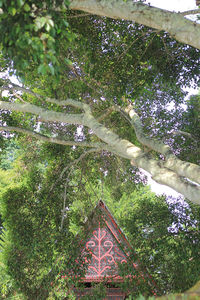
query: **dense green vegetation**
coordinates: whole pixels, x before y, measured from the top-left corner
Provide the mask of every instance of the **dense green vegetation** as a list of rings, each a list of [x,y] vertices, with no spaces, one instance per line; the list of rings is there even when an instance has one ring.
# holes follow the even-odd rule
[[[187,200],[158,198],[145,185],[147,180],[139,168],[112,148],[106,148],[95,131],[82,124],[69,122],[46,121],[40,114],[9,108],[2,108],[5,103],[27,106],[31,104],[46,110],[67,115],[81,115],[80,108],[68,105],[58,106],[59,102],[68,98],[87,104],[90,108],[95,119],[100,122],[113,133],[117,133],[121,139],[129,141],[142,149],[144,156],[162,164],[165,160],[164,155],[142,143],[131,124],[131,120],[126,112],[127,106],[132,105],[140,118],[145,133],[152,139],[162,140],[171,147],[173,153],[179,158],[198,165],[200,160],[199,151],[199,129],[200,98],[198,94],[185,101],[185,86],[193,85],[197,88],[199,77],[199,50],[187,45],[178,43],[165,32],[159,31],[128,21],[111,19],[94,15],[84,15],[79,11],[70,11],[62,6],[62,1],[25,1],[0,1],[1,12],[0,18],[0,41],[1,47],[0,68],[2,72],[6,72],[18,79],[19,86],[12,85],[3,73],[0,84],[2,90],[10,90],[2,95],[0,124],[1,128],[0,145],[1,149],[0,174],[0,291],[2,299],[62,299],[66,297],[73,299],[72,287],[78,285],[78,281],[70,277],[63,279],[62,274],[73,268],[78,276],[85,270],[76,269],[74,262],[78,254],[75,235],[83,230],[85,218],[91,213],[99,199],[103,199],[127,236],[142,264],[147,267],[158,286],[158,293],[182,292],[192,286],[199,278],[200,253],[198,247],[200,236],[200,207]],[[44,140],[29,135],[23,129],[39,134],[48,139]],[[56,138],[60,141],[71,141],[69,145],[60,145],[47,138]],[[103,297],[102,287],[96,286],[97,298]],[[136,293],[144,293],[146,288],[142,285]],[[48,102],[48,98],[56,99],[56,103]],[[130,286],[128,282],[123,288],[127,290]]]
[[[73,263],[69,265],[69,260],[75,259],[78,254],[79,247],[76,248],[75,235],[83,229],[85,218],[89,216],[99,199],[103,199],[108,206],[131,243],[142,265],[146,266],[159,288],[159,294],[176,291],[183,291],[195,283],[199,275],[199,250],[197,246],[200,238],[199,229],[199,207],[185,203],[180,200],[166,201],[164,197],[157,197],[142,185],[139,175],[134,175],[134,169],[129,169],[128,173],[125,165],[119,166],[119,162],[105,156],[102,160],[97,155],[95,161],[90,156],[77,166],[69,169],[64,180],[55,181],[55,178],[59,178],[60,172],[66,165],[74,161],[74,151],[61,146],[42,145],[29,140],[25,153],[21,154],[16,161],[13,169],[1,171],[1,210],[4,227],[4,231],[1,258],[1,272],[2,276],[1,287],[2,296],[6,298],[14,292],[22,293],[23,297],[30,299],[60,299],[70,292],[72,285],[77,284],[72,281],[63,280],[57,275],[64,274],[73,267]],[[107,177],[103,174],[107,169],[101,170],[102,162],[104,160],[104,168],[108,168],[111,161],[114,173],[108,171]],[[64,219],[61,212],[65,198],[65,207],[71,208],[65,214]],[[146,289],[144,285],[139,291],[141,293]],[[25,145],[24,137],[21,142]],[[128,181],[128,174],[132,174]]]

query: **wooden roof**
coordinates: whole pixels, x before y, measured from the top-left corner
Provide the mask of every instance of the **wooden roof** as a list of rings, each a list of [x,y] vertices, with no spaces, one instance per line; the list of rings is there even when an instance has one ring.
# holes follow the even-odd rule
[[[81,251],[83,256],[90,252],[90,260],[86,259],[87,265],[87,270],[85,276],[82,280],[84,282],[99,282],[103,281],[112,282],[119,282],[124,280],[119,274],[119,266],[123,263],[124,269],[127,265],[127,277],[137,282],[141,280],[151,286],[152,290],[156,290],[155,284],[146,268],[142,267],[138,259],[136,254],[134,254],[134,258],[130,260],[130,254],[134,253],[133,249],[111,213],[103,201],[100,200],[93,212],[86,222],[85,225],[85,229],[87,233],[87,237],[85,241],[82,241],[82,249]],[[133,272],[129,273],[131,264]]]

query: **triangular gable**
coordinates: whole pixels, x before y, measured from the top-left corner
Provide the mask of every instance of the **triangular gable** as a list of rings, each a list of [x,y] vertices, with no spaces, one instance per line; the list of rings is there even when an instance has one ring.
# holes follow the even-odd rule
[[[83,244],[82,255],[86,252],[91,254],[90,261],[87,261],[87,270],[85,276],[82,280],[84,282],[98,282],[106,280],[108,282],[119,282],[123,280],[119,275],[118,265],[124,263],[130,262],[129,258],[130,252],[134,252],[131,246],[112,215],[105,204],[102,200],[100,200],[93,213],[91,217],[87,221],[85,226],[88,233],[88,237]],[[149,285],[155,290],[155,284],[146,270],[141,270],[139,261],[135,258],[131,263],[133,269],[137,270],[137,276],[126,274],[131,279],[135,278],[136,280],[141,279]]]
[[[119,246],[115,237],[107,224],[103,221],[99,221],[97,225],[87,240],[85,244],[85,248],[91,255],[90,261],[85,275],[84,281],[88,282],[93,281],[101,281],[105,279],[111,279],[118,280],[118,264],[121,263],[127,262],[127,257],[125,253]]]

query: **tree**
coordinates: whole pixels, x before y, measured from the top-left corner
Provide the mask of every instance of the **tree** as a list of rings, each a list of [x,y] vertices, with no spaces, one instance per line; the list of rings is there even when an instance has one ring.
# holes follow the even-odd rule
[[[120,199],[116,199],[106,194],[106,198],[116,219],[127,236],[130,243],[134,246],[134,250],[137,254],[142,264],[146,266],[157,285],[159,289],[160,294],[179,292],[183,292],[195,284],[199,277],[199,272],[198,268],[199,260],[199,251],[196,246],[199,241],[199,207],[194,205],[190,207],[180,199],[169,199],[166,201],[161,197],[157,197],[147,189],[142,188],[129,194],[123,193]]]
[[[1,171],[0,209],[6,234],[1,249],[1,273],[3,277],[1,284],[1,296],[7,299],[10,294],[11,300],[13,293],[22,293],[21,299],[25,298],[32,299],[63,299],[73,286],[78,284],[77,280],[68,279],[62,280],[61,274],[66,275],[66,269],[71,271],[80,249],[80,245],[77,246],[75,237],[77,233],[84,225],[85,217],[89,215],[96,204],[97,197],[93,187],[99,184],[99,165],[100,159],[96,156],[96,161],[88,160],[80,161],[77,153],[68,147],[57,145],[45,144],[21,138],[21,143],[25,149],[19,149],[20,154],[11,169]],[[65,168],[67,179],[65,177],[55,181],[56,176]],[[124,182],[125,188],[134,188],[134,181],[130,179],[132,184]],[[113,176],[108,175],[107,184],[111,187],[110,179],[114,180]],[[75,165],[75,160],[81,165],[81,169]],[[67,161],[70,168],[66,169],[65,162]],[[120,171],[118,171],[118,181],[120,176]],[[96,190],[97,195],[102,193]]]
[[[10,103],[2,101],[0,104],[3,109],[19,111],[20,112],[32,113],[39,116],[41,121],[46,122],[68,123],[86,126],[99,138],[101,142],[69,141],[60,138],[50,137],[26,129],[8,126],[8,127],[1,127],[1,130],[16,131],[28,134],[41,140],[64,145],[79,146],[91,148],[93,152],[97,152],[105,150],[124,158],[131,160],[132,164],[149,172],[154,180],[162,184],[168,185],[184,195],[187,198],[194,202],[199,204],[199,187],[181,177],[185,177],[194,182],[199,183],[199,168],[197,165],[179,160],[170,149],[170,147],[159,141],[150,138],[144,134],[139,118],[132,106],[129,106],[127,110],[131,124],[134,128],[139,141],[144,145],[153,150],[161,154],[165,157],[164,162],[162,159],[156,160],[147,153],[127,140],[121,139],[118,135],[107,128],[102,124],[96,120],[92,113],[90,106],[88,104],[79,102],[75,100],[71,99],[60,101],[56,99],[48,98],[47,102],[65,106],[69,105],[82,110],[84,113],[70,114],[66,114],[61,112],[57,112],[44,109],[29,103],[23,104]],[[20,87],[17,87],[18,90],[23,90],[29,93],[33,93]],[[15,85],[12,89],[16,89]]]
[[[24,86],[20,86],[4,80],[1,84],[1,90],[8,90],[12,93],[0,103],[4,122],[1,127],[2,131],[12,131],[24,133],[44,141],[90,149],[88,153],[107,151],[119,157],[127,159],[135,166],[148,171],[157,182],[170,186],[192,201],[199,204],[200,195],[199,182],[200,167],[193,163],[180,160],[168,145],[152,137],[153,126],[150,134],[145,133],[145,128],[140,120],[150,113],[152,105],[168,105],[171,95],[176,103],[183,101],[181,87],[190,79],[198,80],[199,51],[187,46],[178,44],[163,33],[157,33],[148,28],[123,21],[106,20],[98,17],[86,16],[84,21],[77,19],[73,11],[68,11],[57,1],[55,5],[50,1],[45,4],[35,2],[25,3],[21,1],[13,5],[2,2],[2,25],[13,29],[8,32],[7,39],[2,35],[2,44],[4,68],[8,67],[16,69],[19,75],[23,74]],[[124,14],[131,7],[136,10],[161,14],[162,11],[153,8],[141,3],[122,2],[120,8],[124,7]],[[188,29],[195,26],[195,35],[199,25],[194,26],[193,22],[185,19],[183,15],[167,12],[163,12],[170,19],[172,24],[175,16],[179,23],[186,21]],[[84,127],[82,137],[74,136],[67,137],[65,128],[70,129],[67,124],[71,124],[73,129],[80,125]],[[98,13],[100,6],[96,1],[89,2],[81,1],[82,5],[88,6]],[[117,132],[112,125],[112,121],[120,118],[119,127],[123,126],[123,130]],[[73,1],[69,4],[71,9],[88,9],[78,6],[80,1]],[[39,120],[46,129],[35,131]],[[67,33],[63,27],[63,23],[57,20],[68,20]],[[131,33],[136,34],[131,43],[127,38]],[[122,69],[116,62],[122,59],[125,63]],[[101,2],[101,12],[105,14],[104,8],[110,8]],[[120,2],[112,2],[112,11],[116,5],[116,12]],[[25,112],[27,118],[25,123],[20,120]],[[11,45],[17,37],[16,49]],[[22,112],[18,117],[10,111]],[[158,87],[163,99],[159,98],[157,91]],[[25,53],[24,49],[31,49],[30,53]],[[176,55],[177,67],[173,67]],[[171,72],[165,66],[171,64]],[[143,109],[145,104],[148,108],[148,112]],[[159,50],[160,62],[158,64],[158,54]],[[133,59],[133,48],[136,54]],[[17,21],[18,27],[13,26]],[[60,86],[64,86],[62,93]],[[192,30],[190,35],[186,35],[192,37]],[[82,26],[86,29],[85,33]],[[50,6],[45,8],[46,4]]]
[[[183,87],[193,82],[197,86],[199,78],[199,59],[198,40],[199,25],[185,18],[183,14],[172,13],[153,8],[141,3],[93,1],[88,7],[88,1],[71,1],[69,11],[61,0],[25,1],[0,1],[2,11],[0,15],[1,71],[18,77],[18,85],[5,76],[1,80],[1,90],[10,92],[2,94],[0,123],[2,134],[1,145],[7,149],[7,140],[15,138],[19,144],[19,154],[13,171],[3,156],[4,167],[3,176],[8,179],[3,184],[1,195],[1,212],[4,226],[9,233],[4,244],[5,264],[6,273],[9,277],[3,287],[11,285],[15,291],[19,290],[33,299],[49,297],[49,290],[55,298],[62,299],[57,289],[64,283],[57,280],[57,276],[63,269],[69,259],[74,235],[83,225],[85,217],[89,214],[99,193],[94,187],[98,186],[100,178],[114,198],[118,200],[117,210],[126,203],[131,205],[124,194],[128,197],[134,191],[135,187],[145,181],[138,169],[143,168],[150,172],[154,179],[176,189],[192,201],[200,204],[199,173],[198,158],[195,153],[198,149],[198,103],[191,99],[188,103],[184,100],[185,94]],[[182,243],[186,246],[182,267],[188,271],[188,286],[197,280],[198,269],[191,278],[190,262],[194,268],[199,265],[198,256],[189,233],[199,241],[199,235],[194,219],[198,222],[198,208],[187,208],[187,216],[193,220],[187,223],[183,212],[181,221],[186,227],[180,227],[177,235],[167,231],[162,222],[160,230],[148,231],[149,225],[157,226],[157,220],[161,221],[155,207],[162,208],[170,227],[172,221],[181,224],[171,207],[170,214],[165,204],[156,201],[149,193],[149,205],[146,197],[141,203],[145,205],[136,211],[142,216],[143,209],[150,209],[150,203],[154,208],[153,217],[146,220],[141,220],[147,233],[145,241],[149,252],[154,236],[161,254],[163,244],[168,249],[175,248],[170,260],[165,251],[166,260],[163,264],[160,254],[154,256],[154,264],[149,266],[158,278],[158,268],[171,270],[170,263],[180,257],[179,253]],[[124,14],[133,9],[143,11],[142,22],[158,29],[154,29],[126,20],[111,19],[97,15],[102,13],[109,16],[105,11],[111,4],[118,19],[117,5]],[[133,238],[136,226],[131,226],[135,218],[135,213],[131,210],[128,220],[119,217],[122,226]],[[152,19],[161,20],[159,16],[164,14],[164,25],[146,23],[150,12],[158,16]],[[174,284],[172,292],[183,289],[180,280],[174,281],[174,271],[167,278]],[[66,281],[63,290],[69,293],[72,282]],[[141,237],[144,232],[140,232],[140,240],[137,245],[142,257],[146,255],[140,248]],[[159,283],[164,287],[166,278],[162,276]],[[192,134],[193,142],[186,140],[188,134]],[[134,14],[135,20],[140,23],[135,14],[131,13],[131,21]],[[94,15],[88,14],[89,9],[93,9]],[[180,41],[189,44],[180,44],[173,37]],[[82,8],[85,12],[75,11]],[[184,274],[179,275],[185,281]],[[183,103],[188,108],[183,110]],[[188,156],[191,148],[193,153]],[[120,202],[122,195],[125,200]],[[52,287],[51,282],[57,282]]]
[[[0,210],[6,232],[1,250],[1,268],[2,280],[0,285],[2,296],[6,299],[14,293],[20,293],[19,299],[62,299],[71,293],[72,286],[81,285],[77,281],[62,279],[62,274],[66,276],[66,269],[71,269],[80,249],[75,242],[76,233],[83,231],[85,219],[94,208],[98,199],[103,198],[133,246],[135,258],[135,252],[143,265],[147,267],[151,275],[157,283],[160,294],[183,291],[198,279],[199,251],[197,245],[199,241],[199,206],[184,204],[180,201],[166,203],[164,197],[157,197],[145,187],[138,183],[138,179],[130,169],[128,173],[133,175],[128,179],[125,166],[121,166],[119,160],[114,163],[114,159],[105,156],[100,159],[97,154],[95,160],[88,157],[83,161],[77,161],[78,166],[74,163],[80,157],[72,149],[58,145],[42,144],[33,140],[26,141],[24,137],[20,139],[24,147],[11,169],[1,171],[1,179]],[[64,167],[66,171],[65,175],[57,181],[53,180],[59,176]],[[107,177],[103,175],[107,168],[108,172]],[[109,169],[116,169],[112,174]],[[131,282],[125,282],[129,287]],[[98,179],[102,177],[103,183]],[[113,163],[112,168],[109,163]],[[127,288],[126,284],[122,288]],[[66,161],[68,166],[66,170]],[[5,183],[9,181],[9,185]]]

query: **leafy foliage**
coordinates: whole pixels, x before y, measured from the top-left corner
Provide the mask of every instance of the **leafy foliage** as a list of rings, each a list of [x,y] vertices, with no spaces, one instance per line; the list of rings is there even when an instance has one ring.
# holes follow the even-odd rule
[[[147,189],[142,188],[140,191],[135,191],[128,197],[124,193],[119,202],[112,201],[110,205],[112,208],[113,212],[134,248],[139,257],[142,264],[147,267],[158,286],[161,293],[168,293],[172,291],[182,292],[186,290],[196,282],[199,277],[199,272],[198,268],[199,262],[199,250],[197,246],[200,237],[199,224],[199,207],[183,203],[183,200],[168,199],[167,203],[162,197],[158,198]]]
[[[68,1],[64,1],[59,0],[55,1],[47,0],[49,1],[26,1],[22,0],[14,1],[1,1],[0,4],[1,9],[0,22],[0,31],[4,30],[4,35],[1,35],[0,41],[2,45],[2,49],[3,53],[8,59],[12,59],[13,64],[12,69],[17,70],[19,75],[23,78],[23,71],[32,70],[34,66],[37,68],[39,74],[44,74],[49,73],[53,75],[58,72],[59,64],[57,58],[57,54],[60,48],[59,43],[60,38],[64,38],[70,42],[74,37],[68,27],[68,22],[63,17],[66,11],[66,6],[63,4],[68,5]],[[55,11],[55,7],[60,7],[60,12]]]
[[[63,178],[56,182],[52,178],[57,178],[64,166],[65,159],[74,159],[75,154],[72,148],[67,151],[65,147],[45,145],[41,146],[39,142],[31,146],[29,140],[29,152],[25,147],[25,153],[15,163],[15,168],[5,171],[1,171],[6,182],[6,176],[12,179],[9,186],[2,182],[1,205],[1,211],[6,233],[1,254],[4,264],[3,271],[7,274],[2,283],[2,295],[8,295],[14,291],[21,292],[26,299],[64,299],[67,293],[71,298],[73,294],[72,285],[80,287],[78,282],[66,277],[67,270],[74,270],[75,274],[84,274],[84,270],[74,269],[74,262],[79,252],[79,248],[74,237],[79,232],[84,232],[84,221],[93,209],[97,202],[102,197],[116,218],[132,244],[134,248],[133,256],[135,260],[135,250],[142,264],[147,267],[158,285],[160,293],[175,291],[182,291],[194,283],[198,276],[199,254],[197,244],[199,240],[199,207],[185,205],[184,210],[181,202],[167,204],[163,197],[159,198],[143,187],[135,191],[134,179],[122,182],[120,186],[118,184],[114,185],[113,174],[101,175],[101,167],[104,173],[106,166],[110,168],[108,163],[103,167],[102,160],[81,162],[81,169],[74,167],[68,171],[67,181]],[[123,285],[123,289],[130,290],[131,282],[126,280]],[[63,216],[63,191],[66,191],[65,205],[66,209]],[[98,179],[99,175],[104,181],[103,187]],[[123,169],[118,169],[116,173],[123,175]],[[141,286],[138,292],[145,291],[146,287]],[[61,226],[62,216],[64,217],[62,231]],[[105,164],[108,159],[105,154]]]

